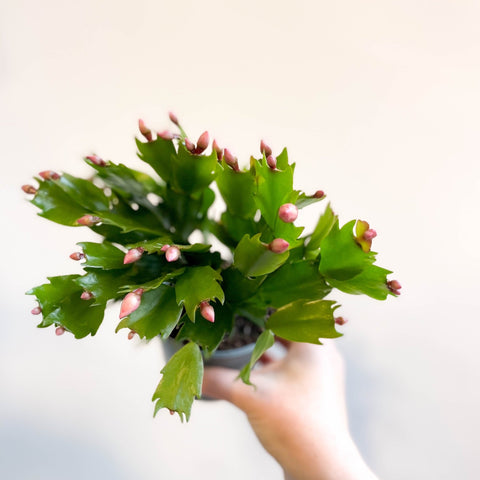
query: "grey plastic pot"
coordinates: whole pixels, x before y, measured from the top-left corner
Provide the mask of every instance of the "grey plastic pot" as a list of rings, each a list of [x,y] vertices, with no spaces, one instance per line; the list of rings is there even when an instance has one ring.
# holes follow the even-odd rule
[[[205,366],[220,366],[233,369],[240,369],[249,362],[255,345],[254,343],[229,350],[218,350],[212,354],[209,358],[204,360]],[[173,339],[169,338],[162,342],[166,359],[170,359],[183,345]]]

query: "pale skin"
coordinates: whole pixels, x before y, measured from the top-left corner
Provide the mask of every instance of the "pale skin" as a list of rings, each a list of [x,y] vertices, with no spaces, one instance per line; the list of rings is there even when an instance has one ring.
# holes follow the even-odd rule
[[[343,360],[332,342],[326,341],[324,346],[281,341],[287,348],[287,356],[276,360],[265,354],[262,366],[252,371],[251,380],[256,389],[237,380],[238,371],[217,367],[205,368],[203,393],[211,397],[229,401],[245,412],[254,431],[263,446],[279,463],[284,471],[286,480],[378,480],[365,463],[354,443],[349,432],[345,400],[345,377]]]

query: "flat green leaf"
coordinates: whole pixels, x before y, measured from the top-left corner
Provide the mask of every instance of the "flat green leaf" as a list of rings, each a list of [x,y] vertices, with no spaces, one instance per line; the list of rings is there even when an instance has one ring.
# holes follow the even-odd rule
[[[76,279],[75,283],[80,286],[84,290],[92,293],[94,297],[92,305],[105,305],[108,300],[115,300],[120,299],[119,288],[129,281],[128,273],[124,270],[103,270],[96,268],[86,268],[87,274]]]
[[[319,272],[328,279],[343,280],[347,280],[359,274],[375,261],[375,254],[372,252],[364,252],[353,236],[353,226],[357,221],[353,220],[339,229],[338,220],[333,226],[328,234],[321,243]]]
[[[216,152],[212,151],[210,155],[194,155],[189,152],[181,142],[178,147],[178,155],[173,159],[172,166],[172,187],[178,191],[189,195],[207,188],[217,175],[217,159]]]
[[[225,293],[226,301],[235,304],[241,303],[252,297],[256,296],[259,287],[265,279],[266,277],[247,278],[240,271],[232,266],[222,271],[223,282],[222,287]]]
[[[233,326],[234,313],[231,307],[226,304],[222,306],[217,303],[211,303],[215,311],[215,322],[210,322],[204,319],[197,310],[195,322],[185,321],[176,338],[177,341],[186,340],[190,340],[202,347],[204,353],[207,357],[215,351],[227,332],[231,331]]]
[[[245,234],[252,236],[258,233],[258,228],[256,222],[251,218],[246,219],[241,217],[232,215],[229,211],[224,211],[221,216],[221,223],[230,237],[236,241],[234,242],[239,242]]]
[[[321,344],[318,338],[336,338],[342,335],[335,330],[335,323],[333,313],[336,308],[335,301],[321,300],[310,301],[306,300],[298,300],[282,307],[272,314],[267,321],[266,326],[280,337],[291,341]]]
[[[75,200],[70,197],[57,185],[56,181],[50,180],[46,181],[39,181],[39,186],[36,194],[31,201],[31,202],[42,211],[37,214],[59,224],[69,226],[78,226],[77,219],[90,212],[79,204]]]
[[[311,262],[301,261],[299,262],[285,264],[266,278],[258,290],[258,296],[265,304],[278,308],[299,299],[312,300],[322,299],[331,291],[331,287],[327,285],[324,278],[318,271],[318,266]]]
[[[255,364],[268,349],[273,346],[275,340],[274,333],[270,330],[266,330],[258,337],[251,357],[249,363],[244,366],[240,372],[239,376],[245,384],[252,385],[250,378],[251,369],[253,368]]]
[[[136,289],[141,288],[146,292],[152,290],[156,289],[166,282],[184,273],[185,268],[180,268],[170,272],[164,273],[152,280],[143,283],[135,284],[127,284],[123,285],[118,291],[119,293],[126,294]]]
[[[245,219],[253,218],[257,209],[254,196],[256,190],[255,177],[251,171],[241,172],[237,172],[222,162],[223,168],[220,168],[216,181],[218,187],[227,207],[228,212],[232,215]]]
[[[174,144],[171,140],[166,140],[158,137],[155,141],[144,143],[135,138],[137,147],[139,151],[139,158],[150,165],[155,171],[166,183],[170,182],[172,174],[172,164],[177,155]]]
[[[203,376],[203,360],[199,347],[194,343],[188,343],[173,355],[161,372],[163,376],[152,398],[153,401],[157,400],[154,412],[154,416],[162,408],[167,408],[172,411],[177,411],[183,423],[184,416],[188,422],[190,417],[191,409],[195,397],[200,398]]]
[[[34,288],[26,293],[35,295],[42,309],[43,320],[38,327],[45,327],[53,324],[62,326],[74,334],[76,338],[83,338],[89,334],[94,335],[98,329],[103,319],[105,304],[99,305],[94,305],[94,300],[85,301],[80,298],[83,288],[75,282],[79,275],[68,275],[70,276],[50,277],[50,285],[46,284]]]
[[[385,300],[388,295],[393,295],[387,285],[387,275],[393,272],[375,265],[371,265],[358,275],[344,281],[339,281],[332,278],[327,281],[331,286],[340,290],[346,293],[358,295],[361,294],[365,294],[377,300]]]
[[[253,277],[269,274],[281,266],[288,258],[289,254],[288,249],[286,252],[279,254],[271,252],[266,245],[260,241],[260,233],[251,238],[247,234],[243,237],[234,252],[234,267],[236,268],[246,276]]]
[[[99,188],[90,181],[72,176],[67,173],[63,173],[60,178],[56,183],[69,197],[78,203],[88,211],[97,212],[101,212],[109,209],[109,201],[102,189]]]
[[[105,269],[103,270],[117,269],[130,268],[132,265],[124,265],[123,261],[125,256],[124,252],[108,242],[99,243],[91,242],[81,242],[77,243],[82,249],[85,256],[85,262],[82,264],[86,267]]]
[[[159,252],[164,245],[170,245],[173,243],[172,240],[167,237],[160,237],[135,243],[128,246],[130,248],[135,248],[142,247],[146,252],[151,253]],[[175,244],[178,249],[183,252],[198,253],[209,252],[211,245],[196,243],[187,245]]]
[[[182,314],[183,307],[177,305],[175,293],[175,289],[170,286],[162,285],[157,288],[143,293],[141,300],[140,306],[125,319],[120,324],[117,328],[117,332],[120,328],[128,328],[135,331],[142,338],[151,339],[159,335],[163,338],[167,338],[176,326]]]
[[[218,299],[222,304],[225,299],[224,293],[218,282],[223,281],[220,273],[208,266],[191,267],[186,268],[185,272],[178,278],[175,286],[177,303],[184,306],[188,316],[193,323],[195,320],[195,312],[198,306],[202,301]]]
[[[330,204],[328,204],[325,210],[320,217],[314,230],[306,246],[305,256],[309,259],[313,259],[317,258],[320,251],[320,246],[322,241],[328,234],[339,218],[334,214]]]

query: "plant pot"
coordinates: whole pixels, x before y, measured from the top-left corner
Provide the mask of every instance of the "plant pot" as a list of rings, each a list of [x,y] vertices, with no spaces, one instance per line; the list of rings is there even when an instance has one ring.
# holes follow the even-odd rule
[[[216,350],[208,359],[204,359],[205,366],[219,366],[234,369],[240,369],[249,362],[255,345],[256,344],[252,343],[243,346],[227,350]],[[183,344],[171,338],[168,338],[162,342],[166,360],[167,360],[183,346]]]

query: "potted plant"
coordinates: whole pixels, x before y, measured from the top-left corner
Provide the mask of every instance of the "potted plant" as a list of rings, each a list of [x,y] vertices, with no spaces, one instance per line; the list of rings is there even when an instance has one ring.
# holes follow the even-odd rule
[[[174,114],[169,116],[180,132],[163,131],[155,134],[140,120],[139,127],[144,140],[136,140],[139,157],[154,170],[151,175],[90,155],[85,160],[94,172],[88,180],[47,170],[39,173],[38,186],[24,185],[22,190],[33,196],[30,202],[40,209],[39,215],[62,225],[89,228],[100,236],[99,242],[78,242],[80,249],[69,257],[83,263],[84,274],[49,277],[49,282],[31,289],[38,302],[32,313],[43,317],[38,327],[54,326],[57,336],[69,331],[77,338],[94,335],[101,324],[108,300],[121,301],[118,329],[129,329],[128,337],[175,339],[177,350],[162,370],[162,377],[153,397],[156,412],[164,407],[188,420],[194,398],[200,397],[204,362],[223,347],[249,344],[240,377],[247,384],[252,366],[274,342],[275,335],[288,340],[320,344],[319,338],[334,338],[340,336],[334,325],[344,323],[343,317],[335,317],[336,301],[324,298],[335,288],[351,294],[365,294],[380,301],[399,294],[400,283],[386,278],[391,272],[376,265],[371,245],[376,233],[365,221],[353,220],[340,227],[337,216],[328,204],[311,234],[303,235],[303,228],[294,224],[300,209],[325,199],[322,190],[309,195],[293,189],[294,164],[290,164],[285,150],[275,157],[270,147],[262,141],[258,158],[251,157],[249,168],[240,168],[236,157],[227,149],[220,148],[214,139],[211,150],[208,132],[204,132],[195,143],[187,136]],[[224,202],[223,212],[215,217],[211,208],[216,197],[213,182]],[[223,244],[227,253],[222,255],[211,246],[213,241]],[[194,233],[204,236],[201,242],[191,241]]]

